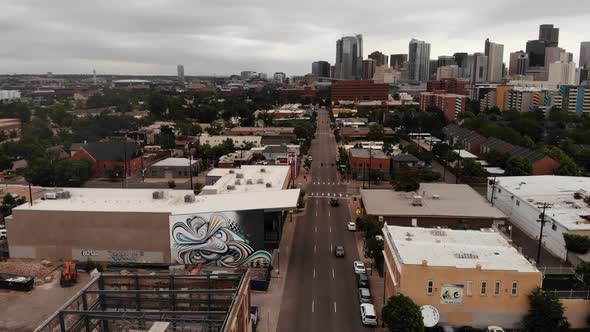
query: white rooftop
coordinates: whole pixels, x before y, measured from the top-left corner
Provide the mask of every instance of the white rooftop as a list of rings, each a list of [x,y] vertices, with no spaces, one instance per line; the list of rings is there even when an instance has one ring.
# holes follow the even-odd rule
[[[497,179],[496,185],[511,193],[515,196],[521,198],[521,204],[527,204],[535,207],[541,211],[539,204],[544,202],[552,204],[551,208],[547,210],[546,215],[556,222],[569,230],[590,230],[590,221],[581,217],[584,216],[590,216],[590,207],[581,199],[574,199],[574,193],[579,191],[583,195],[590,195],[590,178],[586,177],[579,177],[546,175],[544,176],[530,176],[504,177]]]
[[[217,168],[210,171],[207,176],[222,177],[213,184],[204,187],[201,195],[220,194],[224,193],[247,192],[274,191],[282,190],[287,182],[290,171],[290,167],[286,165],[244,165],[240,168]]]
[[[480,266],[482,270],[497,270],[527,272],[539,272],[529,261],[504,239],[501,235],[490,229],[482,230],[455,230],[435,228],[406,227],[394,226],[384,226],[383,231],[386,240],[396,253],[396,257],[402,261],[398,263],[413,265],[421,265],[425,262],[429,266],[452,267],[467,269],[474,269]]]
[[[479,158],[475,155],[466,150],[453,150],[454,152],[458,154],[461,159],[476,159]]]
[[[151,166],[166,167],[176,167],[181,166],[188,167],[189,163],[189,159],[187,158],[166,158],[168,159],[161,160],[151,165]],[[198,161],[194,160],[190,160],[190,165],[192,165],[196,163]]]
[[[131,189],[79,188],[64,188],[69,191],[71,197],[67,199],[35,200],[33,205],[24,204],[15,208],[16,214],[20,210],[59,211],[84,211],[107,212],[133,212],[183,214],[225,211],[255,210],[262,209],[267,211],[292,209],[296,207],[300,189],[295,189],[275,191],[264,191],[253,193],[240,193],[213,195],[204,195],[196,196],[194,202],[185,203],[183,198],[193,192],[189,190]],[[165,195],[160,199],[154,199],[152,195],[154,191],[162,191]],[[51,187],[48,192],[55,191]]]

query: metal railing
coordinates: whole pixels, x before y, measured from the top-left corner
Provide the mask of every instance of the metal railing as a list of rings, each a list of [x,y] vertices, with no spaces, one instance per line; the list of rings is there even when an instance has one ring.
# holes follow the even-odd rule
[[[556,295],[558,298],[563,299],[577,299],[590,300],[590,291],[588,290],[571,290],[567,291],[544,291],[547,293]]]
[[[544,275],[546,274],[565,275],[570,274],[575,274],[575,269],[571,267],[550,267],[543,266],[538,268]]]

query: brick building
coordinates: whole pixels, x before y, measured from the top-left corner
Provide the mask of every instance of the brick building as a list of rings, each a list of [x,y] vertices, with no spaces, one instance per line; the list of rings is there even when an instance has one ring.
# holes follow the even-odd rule
[[[443,132],[451,144],[458,144],[462,146],[464,150],[466,150],[475,155],[479,156],[481,152],[481,146],[487,139],[483,136],[476,132],[462,127],[452,123],[443,128]]]
[[[445,118],[449,121],[455,120],[458,114],[465,111],[466,104],[467,100],[467,96],[463,95],[447,93],[431,92],[420,93],[420,110],[425,111],[429,107],[437,107],[443,111]]]
[[[463,95],[467,95],[465,87],[465,82],[458,80],[454,78],[444,78],[439,80],[427,82],[427,92],[435,92],[440,91],[446,93],[450,93]]]
[[[385,83],[375,83],[371,80],[348,80],[344,81],[337,81],[332,85],[331,96],[333,101],[342,100],[388,100],[389,94],[389,85]]]
[[[143,157],[137,144],[132,142],[121,142],[116,141],[112,142],[95,142],[84,144],[73,144],[71,152],[73,159],[86,159],[92,164],[93,177],[104,177],[108,176],[108,172],[117,168],[126,169],[127,176],[131,176],[139,173],[144,168]]]
[[[349,157],[351,168],[351,176],[355,179],[361,180],[364,179],[369,179],[370,172],[372,172],[371,179],[377,179],[377,177],[381,180],[391,180],[391,161],[390,157],[384,154],[382,150],[370,149],[365,149],[351,148],[349,151]]]

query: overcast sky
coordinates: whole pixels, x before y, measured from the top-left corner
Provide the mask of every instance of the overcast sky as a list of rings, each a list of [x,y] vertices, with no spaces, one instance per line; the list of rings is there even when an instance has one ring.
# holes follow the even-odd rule
[[[91,73],[94,67],[99,74],[159,74],[176,75],[176,64],[184,64],[186,75],[214,74],[225,75],[247,70],[269,73],[284,71],[288,76],[310,73],[312,61],[322,60],[334,62],[336,41],[340,36],[363,33],[365,57],[375,49],[386,53],[407,53],[409,39],[417,38],[431,43],[431,58],[456,52],[483,52],[485,37],[505,45],[504,63],[508,61],[508,53],[525,48],[526,40],[538,38],[538,24],[551,23],[560,28],[559,45],[574,54],[574,61],[578,62],[580,41],[590,40],[590,8],[585,0],[531,0],[457,1],[421,0],[407,1],[385,0],[302,0],[293,1],[273,0],[96,0],[89,1],[44,0],[0,0],[0,73]]]

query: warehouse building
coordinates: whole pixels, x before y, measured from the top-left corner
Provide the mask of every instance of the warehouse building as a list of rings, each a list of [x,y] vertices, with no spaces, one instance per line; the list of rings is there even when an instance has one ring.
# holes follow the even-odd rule
[[[385,267],[385,297],[403,294],[411,298],[418,306],[429,305],[435,307],[440,316],[440,322],[456,326],[471,326],[475,328],[485,328],[490,325],[499,325],[505,328],[518,328],[529,307],[527,295],[542,284],[542,274],[498,233],[490,229],[482,230],[455,230],[435,228],[406,227],[390,226],[383,227]]]
[[[166,178],[170,179],[175,178],[187,178],[191,175],[196,175],[198,171],[198,161],[193,159],[192,161],[187,158],[166,158],[168,159],[161,160],[147,167],[146,171],[145,176],[149,178]]]
[[[415,192],[398,192],[391,190],[361,190],[362,205],[365,209],[365,214],[375,216],[389,225],[427,227],[445,227],[457,229],[475,229],[488,228],[495,224],[503,224],[508,217],[498,209],[492,206],[480,195],[467,184],[421,183],[419,189]]]

